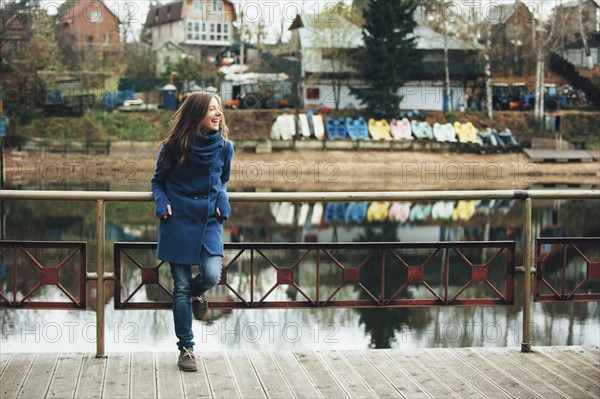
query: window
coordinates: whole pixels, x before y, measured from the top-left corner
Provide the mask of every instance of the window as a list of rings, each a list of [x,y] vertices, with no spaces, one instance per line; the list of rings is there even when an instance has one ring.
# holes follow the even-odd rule
[[[196,11],[201,11],[202,5],[202,0],[194,0],[193,3],[193,10]]]
[[[229,23],[208,22],[192,21],[188,21],[186,24],[186,29],[185,36],[187,40],[194,41],[201,41],[226,42],[230,42],[230,34]]]
[[[215,11],[222,11],[222,0],[212,0],[212,10]]]
[[[109,34],[104,34],[104,43],[106,44],[110,44],[111,42],[111,35]]]
[[[92,11],[90,14],[90,21],[94,23],[98,23],[102,21],[102,16],[100,12],[98,11]]]
[[[320,100],[320,88],[316,88],[315,87],[311,88],[307,88],[306,91],[306,96],[307,100],[311,100],[318,101]]]

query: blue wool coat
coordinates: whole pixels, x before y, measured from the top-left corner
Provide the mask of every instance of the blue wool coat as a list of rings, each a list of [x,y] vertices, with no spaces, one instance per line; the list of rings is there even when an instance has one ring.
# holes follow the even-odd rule
[[[164,261],[189,265],[199,265],[202,247],[211,255],[224,255],[222,235],[223,231],[223,221],[229,217],[231,211],[226,190],[226,184],[230,177],[230,166],[234,151],[233,146],[230,141],[225,142],[220,136],[220,131],[208,136],[209,145],[197,142],[190,152],[185,164],[167,168],[161,160],[162,150],[158,158],[154,175],[151,182],[152,190],[156,205],[156,214],[159,219],[157,258]],[[172,215],[162,219],[167,213],[167,204],[171,205]],[[222,214],[219,218],[216,214],[217,206]]]

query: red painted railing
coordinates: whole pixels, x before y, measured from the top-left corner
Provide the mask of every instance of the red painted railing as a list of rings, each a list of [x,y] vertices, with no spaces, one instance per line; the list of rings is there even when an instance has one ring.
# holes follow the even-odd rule
[[[511,241],[488,242],[377,243],[246,243],[226,244],[226,262],[219,284],[227,288],[229,301],[211,301],[211,307],[225,309],[248,308],[333,307],[388,307],[448,305],[512,305],[514,301],[515,263],[515,243]],[[149,266],[136,258],[155,259],[156,243],[114,243],[115,267],[115,309],[171,308],[170,300],[156,301],[136,300],[136,295],[144,286],[155,285],[159,291],[171,295],[168,284],[160,282],[160,269],[164,263],[154,260]],[[138,273],[136,286],[125,290],[121,278],[126,264],[133,265],[132,273]],[[285,287],[286,299],[277,298],[276,290]],[[260,286],[259,281],[269,280],[269,284]],[[239,275],[245,276],[243,284],[239,282]],[[349,294],[347,287],[355,288]]]
[[[537,238],[536,243],[536,280],[534,290],[534,300],[540,302],[589,301],[600,301],[600,237],[593,237],[589,238]],[[581,266],[576,270],[574,269],[578,259]]]
[[[4,276],[5,284],[0,285],[0,308],[39,308],[62,309],[86,309],[86,242],[52,242],[22,241],[0,241],[0,271]],[[36,298],[36,293],[40,292],[42,287],[54,286],[58,288],[59,295],[67,299],[63,301],[43,301]],[[21,273],[30,273],[38,271],[39,279],[33,286],[27,284],[24,279],[19,278]],[[73,274],[71,270],[61,274],[65,267],[73,264],[78,274],[75,286],[70,291],[67,287],[73,283]],[[74,288],[77,292],[72,292]]]

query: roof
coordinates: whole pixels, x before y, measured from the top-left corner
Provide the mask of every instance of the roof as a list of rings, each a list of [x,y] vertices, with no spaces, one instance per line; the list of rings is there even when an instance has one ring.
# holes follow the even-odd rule
[[[343,18],[338,19],[339,24],[331,24],[330,27],[315,26],[312,22],[314,18],[307,18],[305,22],[306,29],[299,29],[301,46],[305,48],[355,48],[363,45],[362,29],[358,26]],[[417,39],[417,49],[422,50],[443,50],[445,46],[445,40],[448,50],[461,50],[465,51],[474,50],[480,50],[484,47],[477,43],[469,43],[460,39],[447,35],[445,39],[443,35],[424,25],[418,25],[415,29],[414,34]]]
[[[157,7],[151,8],[148,12],[146,21],[145,25],[150,27],[164,24],[180,20],[182,19],[182,13],[184,1],[183,0],[179,0],[174,2],[168,3]]]
[[[418,25],[413,33],[417,39],[417,49],[424,50],[437,50],[444,49],[446,44],[449,51],[450,50],[461,50],[465,51],[472,50],[480,50],[484,47],[477,43],[469,43],[449,35],[445,36],[424,25]]]
[[[183,19],[183,12],[184,0],[177,0],[166,4],[151,8],[148,12],[145,25],[149,27],[156,26],[173,22]],[[235,12],[236,8],[230,0],[221,0],[223,3],[230,4]]]
[[[87,15],[92,11],[88,7],[90,6],[89,3],[97,3],[104,7],[103,8],[102,12],[107,12],[114,17],[117,23],[121,23],[117,16],[107,7],[103,0],[78,0],[76,4],[72,7],[68,7],[66,12],[62,16],[60,19],[60,24],[66,24],[71,23],[74,15]]]
[[[492,25],[500,25],[509,23],[516,24],[531,23],[531,21],[534,17],[526,4],[521,1],[516,1],[515,3],[509,4],[493,4],[491,8],[488,11],[488,15],[485,19]]]

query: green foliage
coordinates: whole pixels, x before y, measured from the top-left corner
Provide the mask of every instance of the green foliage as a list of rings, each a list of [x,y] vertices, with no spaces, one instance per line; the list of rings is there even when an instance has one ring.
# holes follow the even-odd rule
[[[416,0],[398,0],[394,1],[380,0],[373,0],[363,14],[364,19],[363,34],[364,46],[359,48],[354,58],[354,66],[358,72],[359,77],[367,83],[368,87],[364,88],[353,87],[350,92],[357,96],[366,107],[371,110],[381,110],[390,115],[397,113],[402,97],[397,92],[405,83],[411,74],[418,66],[420,61],[416,49],[416,38],[412,35],[416,25],[414,15],[417,5]]]

